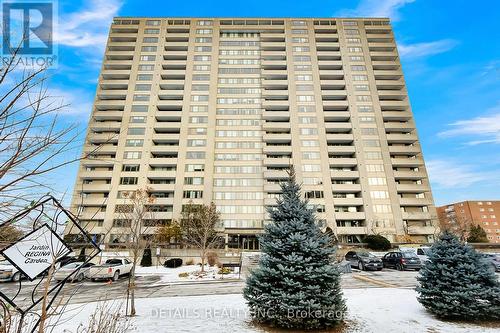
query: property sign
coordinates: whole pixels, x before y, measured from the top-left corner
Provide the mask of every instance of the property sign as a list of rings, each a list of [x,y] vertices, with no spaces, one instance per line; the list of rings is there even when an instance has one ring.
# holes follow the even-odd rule
[[[20,239],[15,243],[2,251],[2,255],[7,259],[31,280],[34,280],[38,275],[46,270],[59,259],[70,253],[70,249],[56,233],[51,230],[46,223],[39,228]]]

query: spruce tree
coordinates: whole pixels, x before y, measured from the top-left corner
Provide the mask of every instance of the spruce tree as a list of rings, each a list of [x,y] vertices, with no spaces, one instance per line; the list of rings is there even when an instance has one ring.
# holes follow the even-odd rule
[[[260,237],[261,255],[258,268],[251,272],[244,290],[244,295],[253,317],[257,322],[276,327],[302,329],[319,329],[333,326],[343,319],[346,308],[341,292],[339,271],[332,262],[335,250],[331,245],[331,239],[327,234],[323,234],[316,224],[314,213],[307,207],[307,201],[302,200],[300,186],[296,183],[294,171],[292,167],[287,182],[281,185],[283,195],[277,202],[277,209],[268,209],[272,222],[266,225],[264,234]]]
[[[151,250],[150,248],[146,248],[145,250],[144,248],[143,254],[140,265],[143,267],[151,267],[152,265],[152,255]]]
[[[500,285],[493,270],[481,254],[468,245],[464,244],[454,235],[448,232],[444,232],[432,247],[429,255],[429,259],[420,271],[418,280],[420,284],[417,288],[419,302],[429,311],[438,317],[445,319],[476,320],[500,319]]]

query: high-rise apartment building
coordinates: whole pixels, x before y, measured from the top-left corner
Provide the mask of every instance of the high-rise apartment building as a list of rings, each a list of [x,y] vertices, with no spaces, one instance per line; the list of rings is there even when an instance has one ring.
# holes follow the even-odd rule
[[[466,201],[454,203],[437,208],[438,216],[442,229],[447,229],[458,232],[466,230],[472,225],[479,225],[485,230],[488,239],[490,243],[500,243],[500,216],[496,217],[500,212],[500,201],[489,201]]]
[[[432,241],[437,228],[437,218],[394,37],[388,19],[370,19],[170,18],[116,18],[111,26],[84,149],[90,156],[82,162],[76,181],[72,208],[92,233],[105,242],[119,242],[128,237],[115,208],[124,203],[123,192],[148,187],[157,199],[151,209],[156,212],[156,220],[145,224],[166,223],[179,216],[185,203],[215,203],[221,214],[220,232],[225,235],[229,247],[259,248],[255,234],[261,233],[267,219],[266,206],[273,206],[280,195],[279,183],[286,179],[289,166],[294,166],[305,197],[316,212],[321,227],[336,234],[341,242],[360,242],[364,234],[380,233],[392,240]]]

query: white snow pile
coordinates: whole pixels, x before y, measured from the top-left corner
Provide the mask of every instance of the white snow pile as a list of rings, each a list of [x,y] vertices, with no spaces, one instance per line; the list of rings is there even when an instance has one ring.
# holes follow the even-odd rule
[[[244,299],[240,293],[230,295],[216,295],[137,299],[136,304],[138,316],[132,319],[133,331],[142,333],[173,332],[243,332],[266,332],[262,328],[254,327],[251,323],[251,319]],[[370,288],[366,289],[351,289],[343,291],[349,308],[346,320],[348,325],[347,332],[409,332],[451,332],[455,333],[466,332],[498,332],[498,328],[491,328],[471,324],[440,321],[429,314],[417,301],[415,291],[408,289],[382,288]],[[92,303],[84,305],[73,305],[64,314],[70,321],[61,320],[62,325],[57,328],[57,332],[75,332],[80,322],[84,324],[98,303]]]

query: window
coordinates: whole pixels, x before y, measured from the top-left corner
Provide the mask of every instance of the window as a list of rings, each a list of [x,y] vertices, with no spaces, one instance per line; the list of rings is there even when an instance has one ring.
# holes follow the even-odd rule
[[[383,172],[384,170],[384,166],[381,164],[367,164],[366,166],[366,170],[369,172]]]
[[[141,61],[155,61],[156,59],[156,55],[141,55],[140,58]]]
[[[185,167],[185,171],[188,172],[199,172],[204,171],[204,164],[186,164]]]
[[[205,128],[189,128],[188,130],[188,134],[195,135],[202,135],[207,134],[207,129]]]
[[[146,117],[144,116],[131,116],[130,119],[130,123],[145,123],[146,121]]]
[[[367,75],[353,75],[352,77],[353,81],[367,81],[368,79]]]
[[[197,29],[196,32],[198,34],[212,34],[212,29]]]
[[[313,124],[317,123],[317,118],[315,117],[299,117],[299,123],[304,124]]]
[[[205,152],[187,152],[186,154],[186,158],[189,159],[204,159],[205,157]]]
[[[147,26],[159,26],[161,22],[160,20],[147,20],[146,23]]]
[[[367,102],[371,101],[371,96],[369,95],[358,95],[357,97],[356,95],[356,100],[360,102]]]
[[[196,37],[195,39],[195,43],[210,43],[212,42],[212,38],[210,37]]]
[[[159,29],[147,28],[149,29],[144,29],[144,34],[157,34],[159,33]]]
[[[143,43],[156,43],[158,42],[158,38],[156,37],[144,37],[143,39]]]
[[[183,191],[183,198],[190,199],[201,199],[203,196],[203,191],[198,191],[193,190],[189,191]]]
[[[308,41],[309,41],[307,37],[292,37],[292,43],[308,43]]]
[[[192,95],[191,97],[191,101],[200,102],[205,102],[209,100],[209,95]]]
[[[210,76],[205,74],[194,74],[193,77],[193,81],[208,81],[210,80]]]
[[[324,198],[324,192],[322,191],[307,191],[304,193],[304,197],[307,199],[317,199]]]
[[[209,89],[209,85],[207,84],[193,84],[192,86],[192,90],[195,91],[208,91]]]
[[[203,185],[204,181],[204,178],[202,177],[185,177],[184,180],[184,184],[187,185]]]
[[[302,140],[301,142],[301,146],[304,147],[319,147],[319,142],[316,140]]]
[[[300,130],[300,134],[303,135],[317,135],[318,133],[318,132],[317,128],[301,128]]]
[[[362,48],[360,47],[348,47],[348,52],[354,53],[358,53],[362,52]]]
[[[206,140],[198,139],[191,139],[187,141],[188,148],[189,147],[202,147],[206,146]]]
[[[195,48],[195,52],[210,52],[212,51],[212,47],[210,46],[196,46]]]
[[[144,135],[145,133],[145,128],[129,128],[127,132],[128,135]]]
[[[141,71],[153,71],[154,69],[154,65],[150,65],[142,64],[138,66],[138,70]]]
[[[382,159],[381,153],[379,152],[365,152],[365,159],[369,160],[378,159]]]
[[[189,123],[207,123],[208,121],[208,117],[204,116],[198,116],[196,117],[189,117]]]
[[[360,38],[347,38],[347,43],[353,44],[357,44],[361,43],[361,42]]]
[[[141,52],[156,52],[157,50],[157,46],[142,46],[141,48]]]
[[[151,89],[151,84],[136,84],[135,87],[135,91],[150,91]]]
[[[210,20],[201,20],[197,22],[197,25],[202,26],[212,26],[213,22]]]
[[[364,85],[357,84],[353,86],[356,91],[369,91],[369,87],[368,85]]]
[[[389,205],[373,205],[373,211],[377,213],[391,213],[392,211],[391,206]]]
[[[373,110],[372,106],[358,106],[358,112],[372,112]]]
[[[140,159],[142,155],[142,152],[138,151],[125,151],[124,154],[124,159]]]
[[[143,145],[144,140],[140,139],[130,139],[126,140],[126,146],[129,147],[142,147]]]
[[[371,185],[386,185],[386,178],[378,177],[369,177],[368,180],[368,184]]]
[[[302,154],[302,158],[305,159],[309,160],[310,159],[320,159],[320,153],[318,152],[303,152]]]
[[[344,31],[346,35],[359,35],[359,30],[355,29],[345,29]]]
[[[359,122],[362,123],[371,123],[375,122],[375,118],[373,117],[369,117],[363,116],[365,117],[359,117]]]
[[[301,55],[299,56],[293,56],[294,63],[295,62],[307,62],[311,61],[311,57],[309,56],[305,56]]]
[[[121,177],[120,180],[120,185],[137,185],[138,182],[138,178],[136,177]]]
[[[140,165],[134,164],[124,164],[122,167],[122,171],[125,172],[136,172],[140,170]]]
[[[349,56],[350,61],[361,61],[359,62],[364,61],[364,57],[362,56]]]
[[[191,107],[191,112],[196,112],[194,113],[201,112],[208,112],[208,106],[204,105],[194,105],[192,106]]]
[[[132,105],[131,110],[133,112],[148,112],[148,105]]]
[[[363,145],[367,147],[380,147],[380,141],[378,140],[363,140]]]
[[[292,48],[293,52],[309,52],[310,50],[308,46],[297,46]]]
[[[306,113],[315,112],[315,110],[314,106],[298,106],[298,112],[302,113]]]
[[[388,191],[370,191],[370,195],[372,199],[388,199],[389,197]]]
[[[302,166],[302,171],[307,172],[320,172],[321,170],[321,169],[320,165],[313,164],[305,164],[303,165]]]
[[[207,55],[195,55],[194,57],[194,61],[209,61],[211,60],[211,56]]]
[[[311,95],[298,95],[297,97],[297,101],[302,102],[313,102],[314,100],[313,96]]]
[[[151,74],[138,74],[136,78],[137,81],[151,81],[153,79],[153,75]]]
[[[299,81],[312,81],[312,75],[296,75],[296,80]]]
[[[194,65],[193,68],[194,71],[209,71],[210,69],[210,65]]]
[[[296,71],[310,71],[312,70],[312,66],[311,65],[307,65],[301,64],[299,65],[294,65],[295,72]]]
[[[135,101],[148,101],[150,100],[150,96],[146,94],[134,94],[133,99]]]
[[[307,34],[307,30],[301,29],[292,29],[291,32],[293,34]]]
[[[354,71],[366,71],[366,67],[363,65],[351,65],[351,70]]]

